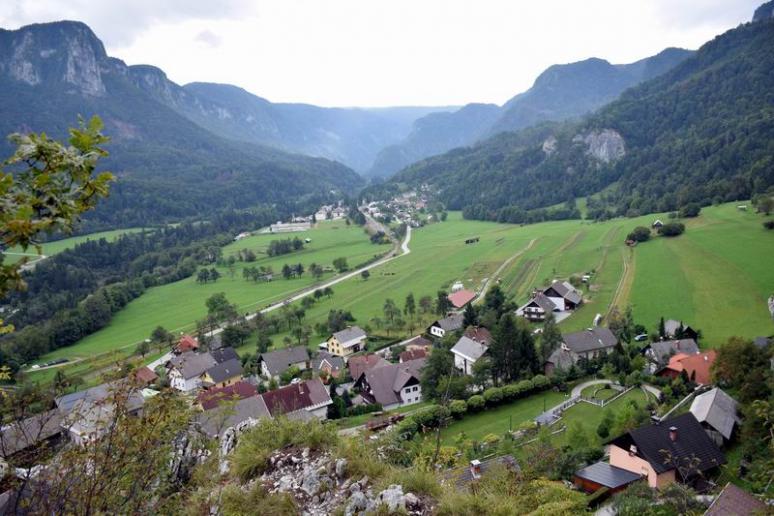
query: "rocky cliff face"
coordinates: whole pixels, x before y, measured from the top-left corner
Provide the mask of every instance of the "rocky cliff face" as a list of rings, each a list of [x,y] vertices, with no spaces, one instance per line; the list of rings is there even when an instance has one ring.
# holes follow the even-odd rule
[[[585,135],[578,135],[573,138],[573,142],[581,142],[587,145],[586,154],[603,163],[607,164],[616,161],[626,155],[624,138],[616,131],[612,129],[605,129],[600,131],[592,131]]]

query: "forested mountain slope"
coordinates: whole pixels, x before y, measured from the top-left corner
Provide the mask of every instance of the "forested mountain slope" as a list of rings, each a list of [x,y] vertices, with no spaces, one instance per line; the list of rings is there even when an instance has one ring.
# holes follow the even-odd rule
[[[78,116],[100,115],[105,123],[105,133],[113,139],[107,147],[111,154],[103,165],[118,176],[112,195],[90,218],[104,226],[137,225],[192,216],[205,217],[210,213],[227,208],[244,208],[260,203],[296,202],[311,195],[326,195],[331,189],[350,190],[360,185],[360,177],[345,166],[331,161],[290,154],[269,147],[226,140],[195,124],[150,93],[151,85],[167,88],[170,96],[175,95],[177,86],[167,80],[161,71],[152,67],[126,65],[121,61],[107,56],[102,44],[86,25],[74,21],[26,26],[16,31],[0,31],[0,133],[4,135],[18,131],[43,131],[56,138],[65,138],[67,127],[75,124]],[[13,150],[4,138],[0,148],[5,157]]]
[[[501,107],[494,105],[470,104],[455,112],[431,114],[416,121],[411,133],[401,142],[386,148],[379,153],[369,175],[386,177],[421,159],[475,143],[481,139],[501,132],[522,129],[545,121],[561,121],[587,114],[617,98],[625,89],[664,73],[692,54],[689,50],[669,48],[656,55],[628,64],[614,65],[603,59],[593,58],[578,62],[551,66],[540,75],[530,89],[513,97]]]
[[[743,25],[709,41],[694,55],[665,74],[625,92],[621,98],[580,122],[548,125],[514,133],[501,134],[469,149],[459,149],[419,163],[395,175],[394,182],[431,184],[451,209],[464,209],[468,217],[520,222],[533,219],[526,211],[605,191],[592,206],[592,216],[623,215],[673,210],[688,202],[706,203],[743,199],[774,185],[774,54],[774,19],[768,18],[759,22]]]

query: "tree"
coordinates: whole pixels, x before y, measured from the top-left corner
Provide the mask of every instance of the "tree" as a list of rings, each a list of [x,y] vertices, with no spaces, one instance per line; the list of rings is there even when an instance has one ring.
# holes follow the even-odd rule
[[[723,385],[738,391],[738,399],[743,404],[751,402],[756,399],[766,399],[770,392],[769,383],[771,374],[768,365],[768,355],[766,351],[755,346],[751,341],[737,337],[733,337],[717,349],[717,356],[713,366],[713,374],[715,379]]]
[[[436,297],[436,314],[440,316],[444,316],[451,309],[452,305],[448,298],[448,294],[444,291],[438,291]]]
[[[217,269],[213,268],[212,267],[209,271],[209,279],[214,282],[216,282],[221,276],[221,275]]]
[[[483,356],[473,364],[472,371],[472,383],[478,386],[483,386],[487,385],[492,377],[492,362],[490,358],[486,356]]]
[[[408,317],[413,318],[416,312],[416,305],[413,293],[409,293],[406,297],[404,304],[404,314]]]
[[[238,316],[236,305],[229,303],[224,293],[220,292],[212,295],[205,302],[208,311],[208,315],[216,321],[230,321],[235,320]]]
[[[336,268],[339,273],[345,272],[348,268],[347,259],[344,257],[340,257],[333,260],[333,264],[334,268]]]
[[[665,324],[664,317],[662,316],[659,321],[658,327],[657,332],[658,330],[658,335],[661,340],[663,340],[667,337],[666,334]]]
[[[237,347],[243,345],[245,341],[251,332],[249,327],[245,324],[233,324],[224,328],[222,335],[222,341],[224,346],[229,347]]]
[[[512,314],[507,313],[502,316],[493,334],[493,341],[489,348],[489,352],[492,363],[492,378],[496,385],[500,380],[511,382],[517,380],[524,374],[530,375],[539,371],[539,364],[533,338],[525,322],[521,320],[517,323]]]
[[[631,306],[628,306],[622,315],[616,305],[611,310],[608,316],[608,327],[615,335],[619,341],[630,343],[634,335],[635,331],[632,310]]]
[[[419,301],[419,309],[420,313],[425,314],[432,312],[432,298],[429,296],[422,296]]]
[[[205,284],[209,281],[210,277],[209,269],[203,268],[198,271],[196,281],[199,283],[205,283]]]
[[[150,342],[147,341],[149,340],[142,340],[138,345],[136,349],[136,354],[138,354],[143,358],[149,353],[150,349]]]
[[[685,225],[679,222],[669,222],[658,228],[658,233],[663,236],[668,237],[672,237],[677,236],[681,234],[685,231]]]
[[[756,207],[759,213],[763,213],[768,216],[774,211],[774,197],[769,194],[763,194],[756,197],[753,201],[753,203]]]
[[[318,264],[314,263],[312,263],[309,267],[309,272],[311,273],[315,280],[319,280],[323,275],[324,272],[323,267]]]
[[[477,311],[472,302],[466,305],[464,310],[463,327],[476,326],[478,323],[478,316]]]
[[[304,272],[304,268],[303,264],[299,263],[294,267],[294,274],[296,274],[298,276],[302,276]]]
[[[96,207],[97,203],[109,194],[109,183],[115,178],[109,172],[95,173],[97,162],[108,154],[101,146],[110,140],[100,132],[104,126],[96,115],[86,123],[79,118],[79,127],[69,129],[69,148],[43,134],[13,134],[8,138],[17,147],[15,152],[4,164],[15,169],[13,173],[0,170],[0,214],[1,242],[4,247],[19,246],[24,252],[31,246],[42,252],[38,239],[41,234],[59,231],[71,232],[80,215]],[[5,264],[0,261],[0,299],[12,289],[22,289],[24,285],[20,272],[27,259],[25,258],[13,264]]]
[[[282,275],[284,279],[289,279],[293,276],[293,271],[290,265],[286,264],[284,264],[282,268]]]
[[[495,312],[498,319],[502,316],[505,306],[505,296],[498,284],[490,288],[485,297],[484,304],[485,308]]]
[[[422,370],[421,384],[423,396],[428,399],[438,400],[443,396],[444,391],[438,388],[442,385],[442,379],[454,373],[455,370],[453,354],[445,347],[435,348],[426,360],[425,365]],[[444,383],[443,387],[447,386]]]
[[[545,321],[542,334],[540,336],[540,340],[539,357],[542,364],[545,364],[548,360],[553,352],[561,345],[563,339],[562,336],[552,312],[548,314],[548,315]]]
[[[323,296],[324,295],[322,290],[318,289],[316,289],[313,293],[314,298],[317,300],[321,299]]]
[[[689,203],[679,209],[679,216],[683,218],[690,218],[697,217],[701,210],[701,206],[697,203]]]
[[[334,292],[332,288],[330,287],[325,287],[323,291],[324,295],[328,298],[330,299]]]
[[[257,343],[256,345],[258,353],[266,353],[272,344],[270,337],[264,333],[259,332],[257,339]]]
[[[635,227],[633,231],[627,235],[627,240],[630,240],[638,242],[645,242],[649,240],[651,236],[651,230],[648,228],[643,226]]]
[[[400,310],[392,299],[386,299],[383,307],[383,311],[385,319],[392,325],[395,319],[400,316],[401,313]]]
[[[366,269],[365,269],[361,272],[361,276],[364,281],[368,280],[368,279],[370,276],[370,272]]]

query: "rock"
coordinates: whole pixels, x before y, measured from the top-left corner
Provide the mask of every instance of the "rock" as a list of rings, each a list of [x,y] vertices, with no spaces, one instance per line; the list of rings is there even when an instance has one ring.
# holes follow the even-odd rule
[[[610,129],[605,129],[601,131],[592,131],[581,139],[587,146],[587,153],[596,159],[606,164],[617,160],[623,157],[626,152],[623,138],[617,131]],[[577,141],[577,135],[574,141]]]
[[[404,498],[405,502],[406,505],[410,507],[415,507],[419,505],[420,504],[420,500],[417,496],[412,493],[407,493]]]
[[[320,490],[321,484],[320,478],[318,472],[312,469],[309,469],[304,472],[301,482],[301,488],[307,495],[312,496],[316,494]]]
[[[290,460],[295,464],[297,464],[303,461],[303,459],[298,457],[292,456],[291,456]]]
[[[281,477],[277,485],[279,492],[285,492],[293,490],[293,479],[291,475],[286,475]]]
[[[348,516],[353,516],[367,509],[369,505],[368,500],[363,493],[358,491],[353,494],[349,499],[346,506],[345,515]]]
[[[379,500],[382,504],[386,505],[390,512],[394,512],[399,510],[405,510],[406,502],[406,498],[403,493],[401,485],[391,485],[379,494]]]
[[[302,450],[302,456],[305,460],[306,459],[309,457],[310,449],[307,447]]]
[[[359,483],[361,487],[365,487],[368,483],[370,479],[369,478],[367,475],[360,479],[358,483]]]
[[[359,483],[355,482],[357,483],[353,483],[349,488],[349,490],[351,493],[360,492],[361,488]]]
[[[543,152],[548,156],[552,155],[556,151],[557,145],[557,140],[555,136],[551,135],[543,142],[542,147]]]
[[[346,472],[347,460],[343,458],[341,458],[336,461],[335,466],[335,473],[338,478],[343,478]]]

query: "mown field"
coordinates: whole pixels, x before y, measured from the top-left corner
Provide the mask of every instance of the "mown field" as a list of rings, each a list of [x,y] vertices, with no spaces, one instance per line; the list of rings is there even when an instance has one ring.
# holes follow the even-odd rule
[[[130,228],[128,229],[123,229],[106,231],[77,236],[49,242],[42,244],[42,255],[47,256],[51,256],[72,248],[81,243],[91,240],[97,240],[104,238],[110,241],[117,239],[122,234],[140,232],[144,228]],[[15,263],[23,258],[23,254],[32,255],[37,255],[36,249],[32,247],[24,251],[19,247],[15,247],[5,251],[5,263]],[[37,256],[30,256],[31,260],[37,259]]]
[[[244,312],[253,312],[294,292],[317,283],[308,272],[299,278],[286,280],[281,277],[282,264],[303,264],[306,269],[312,263],[330,266],[335,258],[346,257],[350,266],[354,266],[388,250],[389,246],[372,244],[361,227],[347,226],[343,221],[321,223],[319,227],[306,232],[255,235],[226,246],[223,251],[225,257],[244,249],[253,250],[259,258],[253,263],[237,262],[232,275],[227,268],[218,268],[222,276],[218,281],[205,284],[197,283],[194,277],[150,289],[114,317],[109,326],[72,346],[54,351],[40,360],[44,361],[59,357],[82,357],[119,348],[130,347],[148,337],[155,327],[161,325],[171,331],[182,331],[194,328],[196,320],[206,315],[205,300],[214,293],[222,292]],[[271,240],[297,237],[303,239],[308,238],[312,240],[303,250],[276,257],[270,257],[264,253]],[[271,282],[254,282],[243,279],[242,270],[246,266],[272,266],[276,279]],[[331,277],[334,273],[326,273],[321,281]]]
[[[703,346],[719,346],[730,335],[754,336],[774,334],[774,325],[766,307],[766,298],[774,292],[774,267],[769,266],[774,252],[774,232],[763,230],[761,215],[738,211],[733,204],[703,209],[699,218],[687,220],[688,232],[674,239],[656,238],[631,250],[622,244],[626,234],[637,225],[648,225],[661,214],[596,223],[584,221],[561,221],[522,226],[463,220],[460,213],[451,212],[447,221],[412,231],[411,253],[371,270],[370,279],[354,278],[335,285],[332,298],[324,298],[306,312],[305,325],[324,321],[332,308],[350,310],[360,325],[374,325],[373,317],[382,317],[385,299],[393,299],[401,308],[409,292],[418,300],[425,295],[435,298],[436,292],[460,280],[469,288],[478,291],[489,277],[518,302],[524,302],[532,289],[554,279],[594,271],[590,284],[583,289],[588,302],[560,326],[565,331],[575,331],[590,326],[596,313],[607,314],[612,304],[633,306],[635,320],[654,331],[659,317],[678,318],[703,331]],[[256,310],[313,284],[312,277],[257,284],[243,280],[239,263],[232,278],[224,268],[219,282],[201,286],[192,278],[150,290],[114,317],[109,326],[72,347],[61,349],[44,358],[79,357],[120,348],[129,350],[159,324],[175,331],[191,329],[196,319],[205,315],[204,300],[213,293],[223,292],[245,312]],[[329,266],[337,256],[346,256],[351,267],[389,249],[370,244],[361,228],[334,221],[299,236],[312,238],[312,244],[305,251],[270,259],[264,255],[251,265],[271,265],[277,273],[284,263],[320,263]],[[278,236],[259,235],[225,247],[226,256],[247,247],[259,251]],[[419,333],[436,316],[429,313],[410,322],[396,337]],[[465,244],[465,238],[480,237],[478,244]],[[275,345],[281,345],[282,335],[273,337]],[[254,351],[252,342],[239,351]],[[323,338],[312,337],[311,348]],[[383,335],[388,330],[373,328]]]

